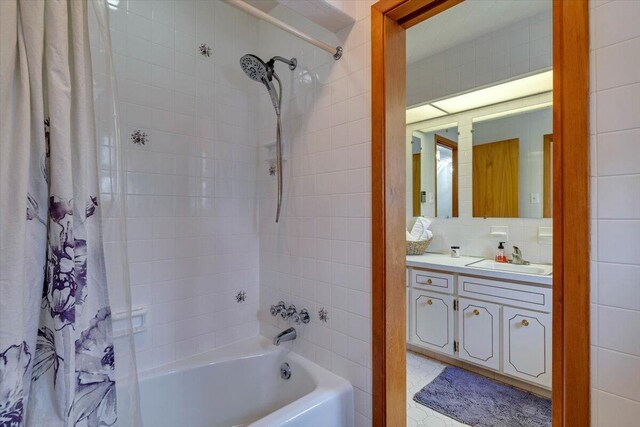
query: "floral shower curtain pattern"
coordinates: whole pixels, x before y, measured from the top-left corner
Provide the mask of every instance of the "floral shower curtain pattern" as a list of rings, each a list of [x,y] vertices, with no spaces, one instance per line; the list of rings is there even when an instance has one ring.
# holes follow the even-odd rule
[[[92,76],[86,0],[1,0],[0,5],[0,378],[0,426],[112,426],[116,421],[115,365],[110,310],[103,254],[96,140],[93,106]]]

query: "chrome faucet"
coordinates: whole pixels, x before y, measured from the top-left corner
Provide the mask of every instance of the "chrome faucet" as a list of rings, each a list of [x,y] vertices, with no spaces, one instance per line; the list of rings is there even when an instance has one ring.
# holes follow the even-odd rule
[[[513,251],[512,258],[509,262],[515,265],[528,265],[531,263],[530,262],[523,259],[521,250],[516,246],[513,246]]]
[[[292,303],[288,308],[283,301],[279,301],[277,305],[272,305],[270,308],[270,312],[273,317],[280,315],[282,319],[287,320],[293,320],[294,323],[298,325],[301,323],[306,324],[310,322],[310,316],[307,309],[302,309],[299,313],[296,308]]]
[[[285,342],[295,340],[297,336],[296,330],[292,327],[289,328],[283,331],[275,337],[274,336],[273,343],[274,345],[279,346],[281,342]]]

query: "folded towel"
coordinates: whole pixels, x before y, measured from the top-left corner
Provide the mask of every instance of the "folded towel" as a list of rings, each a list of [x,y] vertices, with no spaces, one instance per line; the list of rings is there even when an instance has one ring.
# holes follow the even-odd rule
[[[433,236],[431,232],[428,229],[431,223],[432,222],[423,217],[418,217],[412,229],[410,234],[413,236],[416,241],[427,240]]]
[[[411,235],[407,230],[406,232],[406,240],[409,241],[413,241],[411,242],[418,241],[413,237],[415,236]]]

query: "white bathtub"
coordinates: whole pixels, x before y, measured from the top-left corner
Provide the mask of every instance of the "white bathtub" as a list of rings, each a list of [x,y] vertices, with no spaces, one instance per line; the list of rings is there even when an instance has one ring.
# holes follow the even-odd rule
[[[349,382],[297,354],[289,352],[282,346],[276,347],[263,337],[243,341],[144,373],[140,380],[141,409],[145,427],[210,427],[249,426],[326,427],[353,427],[353,389]],[[283,361],[289,363],[292,374],[289,380],[281,379],[279,367]]]

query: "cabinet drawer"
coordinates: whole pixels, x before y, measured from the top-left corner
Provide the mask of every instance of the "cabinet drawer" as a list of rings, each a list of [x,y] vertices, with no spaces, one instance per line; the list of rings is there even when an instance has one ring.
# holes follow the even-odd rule
[[[504,344],[503,348],[504,356],[503,372],[510,375],[547,387],[551,387],[552,374],[551,370],[552,364],[552,330],[551,315],[547,314],[520,309],[505,307],[503,311],[503,335]]]
[[[460,298],[458,306],[458,317],[459,357],[464,360],[496,370],[500,370],[500,325],[501,321],[499,305]]]
[[[411,343],[418,346],[450,355],[454,354],[454,323],[453,296],[434,293],[411,289]]]
[[[509,282],[471,277],[461,275],[458,279],[459,283],[458,292],[461,297],[465,297],[525,308],[547,312],[551,312],[552,296],[552,292],[551,288],[542,287]]]
[[[412,286],[415,288],[431,290],[448,293],[453,293],[454,276],[451,274],[442,273],[412,268]]]

